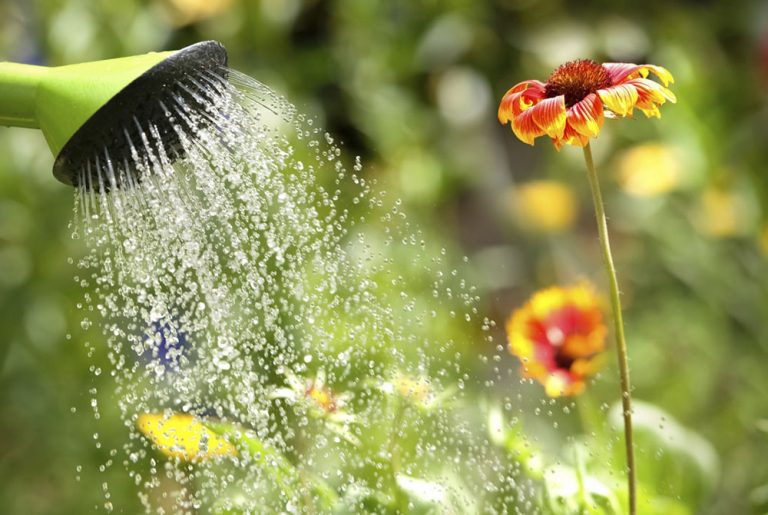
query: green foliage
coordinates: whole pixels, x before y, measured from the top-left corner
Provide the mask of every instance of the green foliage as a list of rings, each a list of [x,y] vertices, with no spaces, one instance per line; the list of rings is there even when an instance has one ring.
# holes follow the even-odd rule
[[[503,319],[536,288],[586,277],[603,280],[579,152],[555,152],[543,141],[531,150],[495,122],[496,103],[506,89],[523,79],[544,78],[555,65],[570,58],[658,63],[673,71],[679,103],[664,110],[662,121],[608,122],[594,149],[604,185],[626,315],[634,391],[636,411],[641,513],[696,514],[764,513],[768,507],[768,436],[765,431],[768,289],[765,208],[768,197],[765,90],[767,64],[764,2],[583,2],[500,0],[286,0],[234,1],[224,10],[199,18],[175,9],[171,0],[43,1],[11,0],[0,4],[0,52],[4,58],[55,65],[180,47],[205,38],[220,39],[230,51],[230,64],[280,91],[345,145],[343,159],[364,158],[363,177],[377,180],[388,201],[400,197],[411,228],[418,226],[425,246],[382,245],[407,281],[393,286],[391,277],[377,277],[377,288],[396,306],[400,287],[418,299],[418,309],[436,311],[436,328],[412,328],[417,339],[434,329],[460,349],[450,356],[472,375],[441,378],[448,388],[460,389],[471,402],[450,407],[450,414],[472,420],[477,434],[486,436],[522,483],[531,482],[540,494],[535,508],[507,493],[484,492],[481,475],[430,469],[424,462],[394,474],[377,490],[335,492],[333,482],[238,430],[230,434],[237,443],[272,460],[273,496],[305,480],[313,485],[316,506],[349,513],[360,499],[369,512],[436,512],[435,504],[477,512],[616,513],[626,505],[621,429],[605,423],[618,392],[613,356],[584,397],[574,401],[545,399],[538,384],[519,383],[515,359],[493,348],[504,343]],[[120,513],[140,512],[133,479],[124,474],[121,457],[109,456],[125,435],[98,330],[80,327],[82,298],[77,270],[66,261],[83,253],[81,241],[71,240],[72,194],[51,177],[52,160],[40,133],[0,129],[0,513],[90,513],[110,502]],[[536,178],[559,180],[575,193],[580,205],[575,224],[562,234],[541,234],[524,227],[513,214],[517,185]],[[672,190],[643,198],[628,192],[622,170],[629,165],[627,150],[650,141],[674,150],[677,180]],[[450,312],[465,303],[458,297],[433,308],[430,278],[418,267],[444,251],[455,280],[477,285],[479,328],[471,335],[462,333]],[[362,454],[389,439],[396,407],[365,435]],[[406,415],[444,426],[425,406],[408,406]],[[223,493],[221,513],[237,513],[237,489]],[[345,335],[345,313],[316,324]],[[386,354],[371,348],[370,359],[394,368]],[[404,424],[403,448],[413,445],[415,429]],[[379,235],[383,223],[371,217],[363,229]],[[377,385],[356,386],[371,395],[384,395]],[[367,208],[348,200],[349,209],[360,215]],[[310,426],[315,435],[329,435],[320,423]],[[359,473],[369,479],[384,475],[367,468]],[[91,397],[98,401],[99,419],[92,417]],[[500,405],[478,416],[479,405]]]

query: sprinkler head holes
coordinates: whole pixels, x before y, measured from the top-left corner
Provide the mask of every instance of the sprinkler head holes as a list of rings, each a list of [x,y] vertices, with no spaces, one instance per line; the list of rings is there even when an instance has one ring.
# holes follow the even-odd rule
[[[56,157],[53,169],[54,176],[63,183],[88,190],[103,191],[128,186],[142,179],[141,169],[152,166],[154,157],[162,154],[174,160],[183,157],[180,132],[194,138],[194,132],[215,121],[209,112],[215,108],[218,86],[227,79],[227,52],[219,42],[207,41],[189,46],[172,54],[144,72],[117,93],[83,123],[66,143]]]

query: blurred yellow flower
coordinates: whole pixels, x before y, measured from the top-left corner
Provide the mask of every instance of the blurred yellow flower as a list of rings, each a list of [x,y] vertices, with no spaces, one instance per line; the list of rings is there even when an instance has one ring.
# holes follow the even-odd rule
[[[650,197],[663,194],[675,189],[680,183],[682,168],[678,155],[673,148],[662,144],[651,143],[634,146],[623,152],[619,160],[618,168],[619,180],[624,191],[631,195],[641,197]]]
[[[201,422],[191,415],[178,413],[167,416],[161,413],[154,414],[146,413],[138,417],[137,425],[140,431],[157,446],[162,453],[170,457],[190,461],[200,461],[207,459],[225,456],[237,456],[236,448],[219,435],[209,429]]]
[[[735,190],[713,186],[706,189],[701,196],[699,214],[697,218],[698,226],[701,232],[707,235],[715,237],[724,237],[744,235],[750,231],[753,221],[753,210],[749,204],[748,199],[743,198],[740,193]]]
[[[552,233],[561,232],[571,227],[576,219],[578,207],[576,198],[573,192],[566,184],[552,180],[534,180],[523,184],[509,191],[511,209],[516,221],[522,228],[533,232]]]
[[[420,403],[424,403],[433,392],[431,386],[426,378],[414,378],[404,375],[400,375],[394,379],[394,388],[400,396],[410,399],[415,402]]]
[[[548,396],[553,397],[576,395],[583,391],[586,379],[596,371],[605,345],[606,328],[603,322],[598,299],[591,285],[581,284],[570,288],[552,287],[536,292],[524,306],[513,313],[505,324],[510,352],[522,361],[522,376],[540,381]]]
[[[389,395],[405,400],[410,405],[425,411],[430,411],[444,405],[449,402],[454,398],[456,390],[452,385],[438,390],[429,378],[422,376],[413,376],[400,372],[396,372],[390,380],[377,383],[378,388],[383,392]]]
[[[221,13],[231,6],[233,2],[232,0],[167,0],[172,7],[175,18],[175,22],[179,25],[186,25],[207,19]]]

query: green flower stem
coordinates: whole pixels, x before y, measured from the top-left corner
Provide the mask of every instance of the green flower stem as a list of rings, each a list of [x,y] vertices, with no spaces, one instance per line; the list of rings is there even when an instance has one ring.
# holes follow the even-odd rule
[[[282,453],[260,441],[254,436],[248,434],[245,429],[232,424],[209,421],[204,424],[212,431],[222,436],[229,437],[233,445],[242,449],[247,449],[257,464],[264,466],[284,493],[297,497],[297,486],[308,484],[317,496],[324,509],[332,511],[338,504],[339,500],[335,491],[319,477],[296,468]]]
[[[399,513],[405,514],[409,513],[408,500],[404,493],[401,489],[397,482],[397,476],[400,470],[400,454],[398,448],[398,432],[402,430],[404,411],[403,401],[397,397],[394,402],[396,402],[395,413],[391,430],[388,448],[390,459],[390,470],[394,500]]]
[[[602,422],[604,415],[596,405],[590,395],[588,391],[575,398],[574,403],[583,432],[587,434],[593,434],[603,436],[604,426]]]
[[[636,515],[636,473],[634,457],[631,400],[631,391],[628,361],[618,282],[611,252],[606,217],[597,173],[594,164],[590,144],[588,143],[583,149],[591,189],[604,264],[608,278],[611,303],[617,347],[617,353],[622,394],[622,405],[624,424],[626,458],[628,479],[629,511],[630,515]]]

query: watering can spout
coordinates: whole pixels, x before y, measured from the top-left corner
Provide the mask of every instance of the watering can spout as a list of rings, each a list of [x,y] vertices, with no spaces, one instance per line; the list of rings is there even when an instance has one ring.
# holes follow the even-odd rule
[[[4,125],[41,129],[54,156],[58,154],[66,143],[87,120],[125,87],[149,69],[174,52],[163,52],[131,57],[92,62],[51,68],[13,63],[0,63],[0,122]]]
[[[17,127],[40,128],[36,115],[35,102],[40,81],[47,70],[45,67],[5,62],[0,62],[0,125]]]
[[[0,62],[0,125],[41,129],[56,160],[54,175],[63,182],[77,186],[77,177],[84,162],[83,152],[104,149],[123,149],[127,146],[124,140],[127,127],[134,126],[133,119],[159,126],[168,121],[159,119],[157,102],[178,93],[178,81],[207,69],[220,75],[227,61],[226,50],[218,43],[209,41],[196,44],[178,51],[156,52],[135,56],[56,67],[48,67],[6,62]]]

